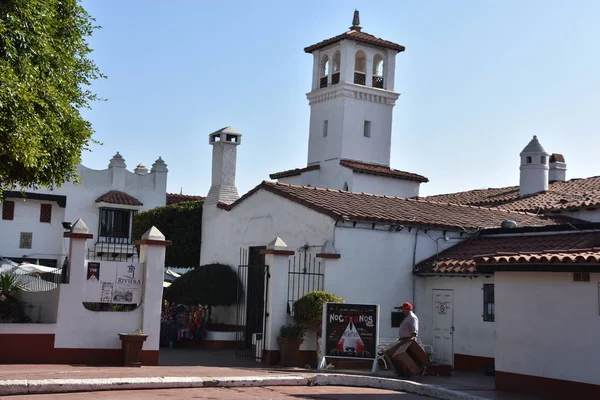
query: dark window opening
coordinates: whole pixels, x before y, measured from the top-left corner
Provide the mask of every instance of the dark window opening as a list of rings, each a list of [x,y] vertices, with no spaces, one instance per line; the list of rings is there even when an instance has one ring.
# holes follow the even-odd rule
[[[495,318],[494,307],[494,284],[483,284],[483,320],[489,322],[494,322]]]
[[[110,209],[102,208],[100,214],[99,236],[100,242],[109,243],[128,243],[130,238],[131,228],[131,217],[133,212],[129,210]]]
[[[13,220],[14,218],[14,211],[15,205],[14,201],[7,201],[5,200],[2,204],[2,219],[5,220]]]
[[[531,164],[532,162],[532,157],[530,156],[526,156],[526,162],[527,164]]]
[[[40,222],[43,223],[51,223],[52,209],[52,205],[50,204],[41,204],[40,211]]]
[[[32,247],[32,232],[21,232],[20,234],[20,238],[19,247],[25,249],[31,249]]]
[[[576,272],[573,274],[573,278],[574,282],[590,282],[590,273],[588,272]]]

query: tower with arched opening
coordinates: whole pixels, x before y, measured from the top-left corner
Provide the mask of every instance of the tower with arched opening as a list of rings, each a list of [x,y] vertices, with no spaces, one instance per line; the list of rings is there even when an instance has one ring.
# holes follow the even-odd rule
[[[405,50],[404,46],[382,39],[362,31],[358,11],[355,11],[352,25],[348,31],[305,48],[305,52],[312,54],[314,65],[311,91],[307,95],[311,109],[308,157],[308,166],[319,164],[323,168],[325,162],[347,159],[386,166],[390,165],[390,157],[392,122],[392,111],[399,94],[394,91],[395,58],[398,53]]]

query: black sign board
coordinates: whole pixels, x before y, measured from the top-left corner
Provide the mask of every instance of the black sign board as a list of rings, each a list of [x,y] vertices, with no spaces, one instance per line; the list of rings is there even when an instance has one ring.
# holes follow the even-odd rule
[[[379,311],[379,305],[328,303],[324,305],[323,322],[323,356],[334,358],[354,358],[375,360],[376,364],[378,339]]]
[[[97,281],[98,283],[100,275],[99,277],[100,263],[98,262],[88,262],[87,273],[87,280]]]

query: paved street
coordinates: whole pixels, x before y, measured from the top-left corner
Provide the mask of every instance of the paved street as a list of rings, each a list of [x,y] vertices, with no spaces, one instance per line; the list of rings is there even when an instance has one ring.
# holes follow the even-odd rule
[[[264,400],[295,400],[308,399],[331,400],[416,400],[421,399],[425,400],[431,398],[418,395],[375,389],[327,386],[329,387],[268,387],[234,388],[227,389],[223,388],[176,389],[158,390],[139,390],[133,391],[123,390],[108,392],[98,392],[19,396],[12,396],[2,397],[3,400],[22,400],[26,399],[37,400],[116,400],[120,399],[135,400],[172,399],[206,399],[217,400],[221,399],[242,400],[253,400],[257,399]]]

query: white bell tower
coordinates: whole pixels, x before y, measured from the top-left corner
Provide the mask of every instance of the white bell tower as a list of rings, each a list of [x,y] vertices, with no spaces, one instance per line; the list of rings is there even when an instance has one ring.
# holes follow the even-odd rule
[[[355,11],[352,26],[346,32],[303,49],[313,55],[313,67],[312,90],[307,96],[311,110],[309,136],[308,165],[322,164],[326,161],[340,159],[348,159],[386,166],[390,165],[392,118],[392,111],[399,94],[394,91],[395,58],[398,53],[405,50],[404,46],[381,39],[362,31],[360,24],[358,11]]]

